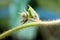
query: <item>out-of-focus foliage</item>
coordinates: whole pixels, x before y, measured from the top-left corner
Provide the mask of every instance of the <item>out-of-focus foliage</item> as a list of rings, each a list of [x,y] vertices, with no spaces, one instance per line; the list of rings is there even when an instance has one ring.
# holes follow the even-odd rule
[[[0,0],[0,8],[3,7],[5,7],[9,5],[12,1],[13,0]]]
[[[41,7],[43,7],[51,10],[60,11],[60,0],[37,0],[37,4]]]

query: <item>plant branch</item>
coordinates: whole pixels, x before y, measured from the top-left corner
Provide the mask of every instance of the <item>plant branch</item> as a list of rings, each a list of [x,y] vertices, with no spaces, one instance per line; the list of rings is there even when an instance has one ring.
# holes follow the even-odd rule
[[[0,39],[2,39],[11,34],[14,32],[15,32],[24,28],[30,27],[33,26],[34,27],[35,26],[39,27],[37,26],[46,26],[44,27],[51,25],[56,25],[60,24],[60,20],[54,20],[50,21],[46,21],[34,22],[26,24],[21,25],[11,29],[1,34],[0,35]]]

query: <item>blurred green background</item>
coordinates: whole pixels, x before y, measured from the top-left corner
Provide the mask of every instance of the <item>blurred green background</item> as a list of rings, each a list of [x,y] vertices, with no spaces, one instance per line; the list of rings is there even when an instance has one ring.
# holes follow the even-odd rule
[[[60,0],[0,0],[0,33],[2,33],[2,32],[15,27],[16,26],[23,24],[21,22],[20,16],[19,13],[20,13],[24,11],[27,9],[27,6],[29,3],[35,10],[39,14],[39,16],[41,18],[41,20],[53,20],[53,19],[60,19]],[[55,32],[52,30],[52,28],[49,28],[49,27],[43,28],[43,27],[42,28],[38,28],[38,27],[30,27],[30,28],[23,29],[16,32],[11,35],[10,35],[12,37],[12,39],[10,38],[12,40],[13,39],[13,40],[35,40],[37,38],[37,35],[38,35],[38,39],[37,40],[39,39],[39,40],[41,39],[41,40],[44,39],[44,40],[59,40],[60,37],[60,30],[59,31],[60,27],[58,26],[58,27],[56,27],[56,31]],[[54,32],[53,35],[51,35],[51,31],[53,31]],[[28,21],[27,23],[31,22],[31,21]],[[55,28],[55,26],[53,28],[55,30],[54,28]],[[8,40],[7,37],[6,40]],[[39,35],[41,36],[40,38]],[[43,36],[43,38],[41,38]],[[38,31],[40,31],[38,32]],[[42,33],[40,34],[40,33]],[[48,29],[49,28],[49,29]],[[50,30],[51,30],[51,31]],[[38,33],[39,33],[39,34]],[[42,35],[42,36],[41,36]]]

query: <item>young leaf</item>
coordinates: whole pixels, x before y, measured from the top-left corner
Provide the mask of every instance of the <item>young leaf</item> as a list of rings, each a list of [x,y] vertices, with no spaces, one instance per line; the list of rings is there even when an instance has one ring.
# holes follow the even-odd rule
[[[28,16],[32,18],[34,18],[38,17],[39,18],[38,14],[35,12],[33,8],[29,5],[28,13],[29,15]]]

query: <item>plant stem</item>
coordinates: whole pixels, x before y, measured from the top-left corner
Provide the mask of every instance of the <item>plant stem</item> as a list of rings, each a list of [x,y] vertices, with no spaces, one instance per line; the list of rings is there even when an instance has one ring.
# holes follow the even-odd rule
[[[2,39],[11,34],[14,32],[15,32],[24,28],[30,27],[33,26],[34,27],[35,26],[39,27],[37,26],[47,26],[52,25],[56,25],[60,24],[60,20],[55,20],[51,21],[45,21],[35,22],[27,23],[29,24],[24,24],[20,26],[18,26],[7,31],[1,34],[0,35],[0,39]]]
[[[34,23],[24,24],[20,26],[18,26],[7,31],[1,34],[0,35],[0,39],[2,39],[14,32],[15,32],[22,29],[27,27],[30,26],[37,26],[41,23],[37,22],[32,22]]]

